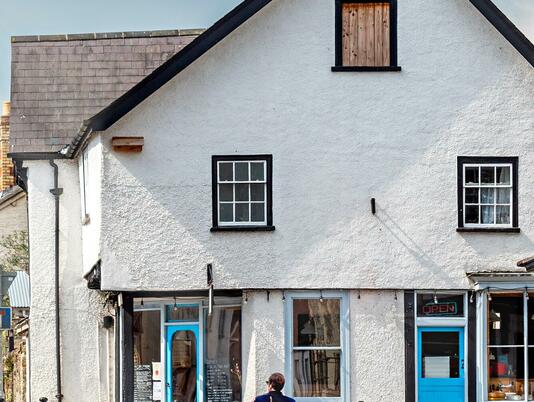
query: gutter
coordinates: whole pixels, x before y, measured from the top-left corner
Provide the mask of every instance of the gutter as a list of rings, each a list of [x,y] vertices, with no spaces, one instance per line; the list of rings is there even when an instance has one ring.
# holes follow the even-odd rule
[[[56,398],[58,402],[61,402],[63,397],[62,392],[61,370],[60,327],[59,293],[59,198],[63,191],[63,189],[58,187],[58,167],[54,160],[50,160],[49,163],[53,168],[54,172],[54,188],[50,189],[50,191],[53,195],[55,200],[55,329],[56,351]]]

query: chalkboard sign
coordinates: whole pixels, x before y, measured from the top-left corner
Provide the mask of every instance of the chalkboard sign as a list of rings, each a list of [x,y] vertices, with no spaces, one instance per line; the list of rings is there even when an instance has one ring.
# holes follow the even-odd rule
[[[152,372],[151,365],[134,365],[134,402],[152,402]]]
[[[230,367],[228,363],[220,363],[214,360],[206,361],[207,400],[209,402],[233,402],[233,393],[230,378]]]

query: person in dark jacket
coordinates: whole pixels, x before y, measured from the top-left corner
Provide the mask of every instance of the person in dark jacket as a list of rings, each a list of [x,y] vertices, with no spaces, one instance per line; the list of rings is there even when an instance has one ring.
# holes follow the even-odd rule
[[[285,380],[284,376],[280,373],[274,373],[268,378],[267,385],[268,393],[263,395],[257,396],[253,402],[295,402],[295,400],[282,394],[282,390],[285,384]]]

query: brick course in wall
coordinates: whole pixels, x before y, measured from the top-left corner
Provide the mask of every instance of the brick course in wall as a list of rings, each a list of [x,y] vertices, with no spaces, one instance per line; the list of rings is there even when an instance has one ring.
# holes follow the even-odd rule
[[[204,31],[190,30],[54,35],[12,37],[11,116],[10,152],[57,151],[72,140],[84,120],[95,114],[124,93]]]
[[[10,133],[9,118],[9,108],[10,110],[9,102],[5,102],[2,106],[2,113],[0,117],[0,192],[14,185],[13,164],[11,159],[6,156],[9,151],[9,137]]]

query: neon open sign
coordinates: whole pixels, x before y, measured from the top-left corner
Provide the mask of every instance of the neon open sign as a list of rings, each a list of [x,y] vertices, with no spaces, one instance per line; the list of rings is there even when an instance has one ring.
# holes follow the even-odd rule
[[[432,315],[436,316],[449,315],[457,315],[458,313],[457,302],[443,302],[441,303],[434,303],[428,304],[423,306],[423,314],[432,316]]]

